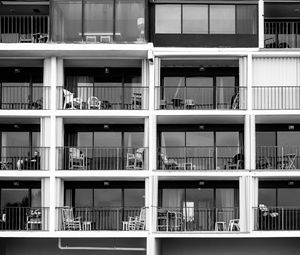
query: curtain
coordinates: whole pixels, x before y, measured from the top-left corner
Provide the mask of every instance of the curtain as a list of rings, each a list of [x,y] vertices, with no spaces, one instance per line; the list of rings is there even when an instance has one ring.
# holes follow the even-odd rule
[[[183,205],[184,197],[184,189],[163,189],[163,191],[162,206],[165,208],[175,208],[173,209],[179,208]]]

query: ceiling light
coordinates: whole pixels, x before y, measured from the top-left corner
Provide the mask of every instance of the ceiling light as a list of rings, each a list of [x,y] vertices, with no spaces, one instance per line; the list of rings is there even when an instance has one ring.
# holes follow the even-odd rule
[[[105,74],[109,74],[109,68],[107,67],[105,67]]]

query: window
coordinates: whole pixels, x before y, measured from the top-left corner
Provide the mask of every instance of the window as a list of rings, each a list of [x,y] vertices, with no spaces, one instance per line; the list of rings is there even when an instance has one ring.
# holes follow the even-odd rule
[[[257,34],[257,5],[209,5],[181,4],[160,4],[155,6],[155,33],[160,34]]]
[[[183,33],[192,34],[207,34],[208,32],[208,6],[206,5],[183,5]]]
[[[233,5],[211,5],[210,8],[210,33],[213,34],[235,34],[235,6]]]
[[[155,19],[156,23],[155,27],[156,31],[156,33],[174,33],[176,34],[181,33],[181,5],[160,5],[156,6],[156,17]]]

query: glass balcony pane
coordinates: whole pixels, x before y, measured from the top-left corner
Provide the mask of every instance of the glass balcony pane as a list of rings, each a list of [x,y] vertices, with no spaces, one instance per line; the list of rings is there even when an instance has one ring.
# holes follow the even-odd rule
[[[206,5],[183,5],[183,33],[200,34],[207,34],[208,32],[208,6]]]
[[[138,0],[116,0],[116,30],[115,41],[126,41],[130,42],[137,41],[145,41],[145,21],[144,16],[145,10],[144,1]]]
[[[156,33],[173,33],[177,34],[181,33],[181,6],[179,5],[157,5],[155,11],[156,14],[155,21],[156,22],[155,27]]]
[[[233,5],[211,5],[210,8],[210,33],[213,34],[235,34],[235,6]]]

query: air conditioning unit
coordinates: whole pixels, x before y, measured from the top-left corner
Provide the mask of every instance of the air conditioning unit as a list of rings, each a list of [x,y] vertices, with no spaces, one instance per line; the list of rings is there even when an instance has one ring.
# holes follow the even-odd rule
[[[110,43],[111,41],[111,36],[109,35],[101,35],[100,38],[100,42],[103,43]]]
[[[96,36],[86,36],[86,42],[96,43],[97,41],[97,40]]]

